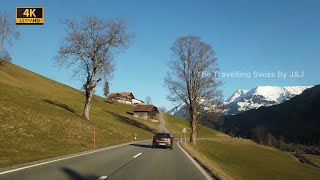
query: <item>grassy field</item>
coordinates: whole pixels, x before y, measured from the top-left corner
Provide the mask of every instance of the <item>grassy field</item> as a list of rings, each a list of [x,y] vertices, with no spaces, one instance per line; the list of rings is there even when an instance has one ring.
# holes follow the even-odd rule
[[[320,169],[301,163],[291,154],[267,147],[259,145],[249,140],[232,138],[222,133],[204,126],[199,126],[198,131],[198,136],[197,147],[189,143],[180,143],[193,157],[199,161],[216,176],[222,179],[244,179],[246,180],[267,179],[320,179]],[[165,117],[167,128],[178,138],[181,134],[182,128],[186,128],[189,133],[190,131],[188,121],[168,114],[166,114]],[[202,140],[201,137],[210,137],[213,139],[208,139]]]
[[[84,103],[84,97],[81,91],[75,89],[26,70],[15,65],[6,63],[0,66],[0,152],[0,167],[4,167],[27,162],[88,150],[92,149],[93,141],[93,131],[96,130],[97,142],[97,148],[132,141],[136,133],[139,140],[152,138],[152,132],[157,131],[159,127],[159,123],[148,122],[143,120],[132,117],[128,112],[134,107],[122,104],[106,102],[103,98],[94,96],[90,113],[90,121],[86,121],[81,118],[82,111]]]
[[[166,126],[171,132],[175,137],[181,137],[183,136],[182,129],[185,128],[186,128],[188,135],[190,132],[189,120],[184,119],[168,114],[164,114],[164,118],[166,122]],[[220,132],[205,126],[199,125],[198,124],[198,129],[197,134],[198,138],[205,138],[224,137],[228,137],[228,136]]]
[[[198,141],[196,147],[188,143],[185,148],[195,157],[206,165],[215,175],[219,176],[223,179],[244,179],[248,180],[263,179],[320,179],[320,169],[299,162],[295,157],[288,153],[255,144],[254,142],[245,139],[223,138],[217,138],[213,140],[204,140]]]
[[[314,162],[318,165],[320,166],[320,156],[318,155],[305,154],[302,156],[304,156],[310,160]]]

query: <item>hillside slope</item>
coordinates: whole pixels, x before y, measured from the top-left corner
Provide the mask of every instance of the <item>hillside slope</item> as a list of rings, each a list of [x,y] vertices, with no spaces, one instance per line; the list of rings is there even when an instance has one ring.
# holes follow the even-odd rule
[[[319,179],[320,175],[320,169],[300,162],[292,155],[286,152],[284,152],[254,143],[250,140],[237,138],[216,138],[208,140],[199,140],[196,147],[189,143],[185,144],[180,144],[199,161],[203,163],[213,174],[221,179],[254,180],[259,179],[263,180],[264,179],[268,180],[273,179]]]
[[[225,126],[230,132],[232,127],[238,127],[239,131],[235,133],[242,136],[250,136],[251,129],[257,126],[262,126],[265,128],[266,132],[270,132],[278,137],[283,135],[288,141],[288,138],[292,142],[296,142],[300,140],[300,142],[319,142],[320,132],[319,128],[320,126],[320,116],[319,112],[320,106],[320,84],[311,88],[307,89],[301,94],[296,96],[291,99],[280,104],[268,107],[262,107],[258,109],[254,110],[250,110],[236,115],[224,117],[225,121],[224,120]]]
[[[189,123],[190,122],[186,119],[180,118],[176,116],[166,113],[165,112],[164,117],[166,122],[166,126],[173,135],[175,137],[179,138],[184,136],[183,131],[182,133],[183,128],[186,128],[187,133],[186,134],[187,138],[189,138],[191,130]],[[225,137],[229,137],[229,136],[225,134],[211,128],[204,125],[198,124],[197,129],[197,138],[208,138]]]
[[[250,140],[238,138],[232,138],[218,131],[212,129],[205,126],[199,125],[198,128],[198,136],[197,145],[195,146],[190,143],[179,143],[186,150],[199,162],[203,165],[215,176],[221,179],[317,179],[320,175],[320,171],[315,167],[301,163],[293,156],[290,153],[284,152],[271,148],[257,144]],[[182,129],[186,128],[189,134],[190,130],[188,121],[169,114],[165,114],[167,128],[178,138],[182,135]]]
[[[159,124],[146,121],[134,118],[125,112],[132,110],[132,106],[122,104],[105,102],[104,98],[94,96],[90,113],[90,121],[85,121],[80,117],[82,112],[84,101],[84,97],[81,91],[75,89],[44,77],[12,64],[7,63],[0,66],[0,154],[0,167],[10,166],[16,164],[83,151],[92,149],[93,139],[93,131],[96,130],[97,138],[97,148],[132,141],[136,133],[138,140],[152,138],[152,132],[157,130]]]

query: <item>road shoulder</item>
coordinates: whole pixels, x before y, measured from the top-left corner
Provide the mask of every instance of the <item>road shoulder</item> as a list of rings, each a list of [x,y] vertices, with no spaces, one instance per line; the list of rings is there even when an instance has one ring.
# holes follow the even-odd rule
[[[205,167],[202,163],[201,165],[201,162],[198,163],[187,151],[183,149],[184,148],[180,146],[180,142],[177,143],[179,147],[184,153],[192,162],[200,171],[205,177],[207,180],[218,179],[216,176],[215,178],[215,176],[206,170],[206,165]],[[208,174],[210,173],[210,175]]]

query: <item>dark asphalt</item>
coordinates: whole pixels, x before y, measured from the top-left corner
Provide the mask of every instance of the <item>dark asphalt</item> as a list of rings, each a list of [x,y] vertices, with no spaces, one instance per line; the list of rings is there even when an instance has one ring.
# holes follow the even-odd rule
[[[40,179],[49,180],[92,180],[98,179],[102,176],[108,176],[108,179],[123,180],[121,179],[140,180],[190,180],[201,180],[206,178],[201,172],[184,153],[178,146],[176,141],[175,141],[173,150],[167,149],[155,149],[151,148],[151,140],[123,146],[94,153],[72,158],[54,162],[34,167],[0,175],[0,180],[6,179],[19,180],[36,180]],[[137,157],[133,157],[142,152],[142,154]]]

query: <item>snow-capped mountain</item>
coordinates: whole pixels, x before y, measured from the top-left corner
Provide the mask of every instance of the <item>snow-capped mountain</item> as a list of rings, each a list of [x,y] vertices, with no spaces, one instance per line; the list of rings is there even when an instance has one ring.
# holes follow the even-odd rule
[[[187,118],[189,115],[188,116],[187,106],[185,104],[181,104],[173,108],[166,113],[168,113],[175,116],[183,118]]]
[[[239,89],[225,102],[232,102],[236,101],[240,98],[246,93],[248,92],[248,90],[240,89]]]
[[[249,90],[240,89],[236,91],[223,103],[226,109],[224,112],[229,115],[235,114],[252,109],[256,109],[263,106],[269,106],[279,104],[285,101],[290,99],[295,96],[301,94],[304,90],[313,87],[311,86],[286,86],[282,87],[276,86],[259,86]],[[187,108],[185,104],[181,104],[167,112],[171,114],[180,117],[184,118],[188,117]]]
[[[178,117],[185,118],[189,118],[188,110],[186,104],[182,103],[168,111],[166,112],[172,115],[174,115]],[[202,108],[203,111],[210,111],[215,110],[216,106],[217,107],[219,106],[214,104],[209,103],[202,99],[199,101],[203,104],[205,104],[205,107]],[[221,112],[221,110],[218,111]]]
[[[238,90],[224,103],[227,107],[226,114],[235,114],[252,109],[256,109],[262,106],[269,106],[282,103],[283,102],[290,99],[295,96],[300,94],[306,89],[310,88],[312,86],[286,86],[282,87],[274,86],[259,86],[248,91],[244,90]]]

